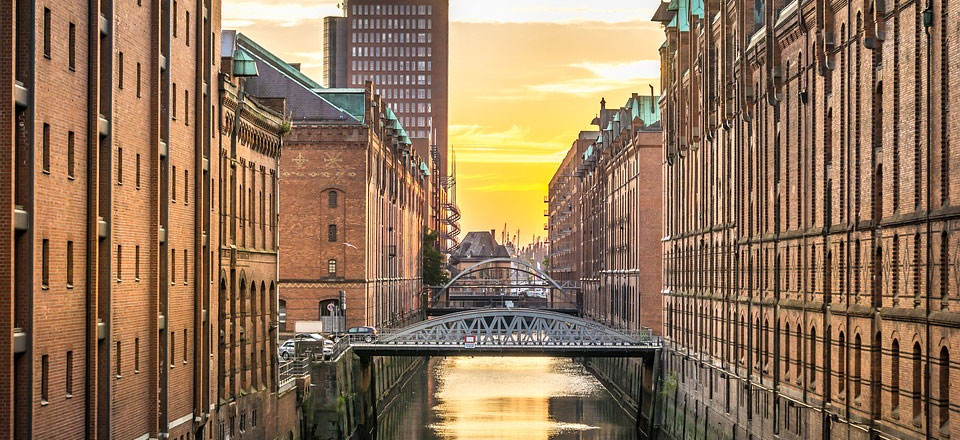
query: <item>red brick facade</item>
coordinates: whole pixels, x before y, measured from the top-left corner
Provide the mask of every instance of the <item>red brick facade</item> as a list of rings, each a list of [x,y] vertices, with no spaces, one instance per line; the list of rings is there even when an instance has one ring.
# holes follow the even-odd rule
[[[664,127],[664,330],[672,349],[665,363],[679,386],[668,398],[665,426],[676,433],[701,425],[715,434],[711,438],[943,438],[960,436],[957,410],[956,357],[960,349],[956,199],[958,151],[950,146],[959,132],[948,112],[959,96],[949,75],[956,67],[957,7],[942,0],[929,2],[736,0],[722,5],[713,1],[676,2],[676,9],[663,5],[655,18],[665,25],[666,41],[661,50]]]
[[[362,101],[365,123],[348,123],[336,121],[296,121],[286,144],[281,166],[281,205],[280,240],[285,249],[281,256],[280,297],[286,313],[286,329],[291,331],[296,320],[316,320],[329,313],[326,304],[339,304],[338,291],[346,291],[346,326],[371,325],[378,327],[396,325],[418,314],[421,309],[421,247],[427,201],[428,178],[421,168],[423,161],[408,144],[400,142],[396,131],[386,126],[380,99],[369,84],[366,89],[350,89],[348,93],[358,94]]]
[[[578,300],[585,316],[619,328],[637,329],[645,327],[661,333],[660,258],[659,247],[660,183],[647,177],[659,171],[661,159],[659,113],[653,97],[634,94],[620,109],[608,109],[602,100],[599,115],[593,122],[600,130],[595,132],[581,132],[551,182],[548,199],[549,229],[551,245],[550,271],[552,276],[561,281],[575,282],[580,288]]]
[[[218,219],[226,205],[219,205],[223,176],[212,153],[231,143],[231,133],[222,132],[231,98],[220,94],[220,4],[214,0],[142,2],[36,2],[19,0],[0,11],[3,106],[0,117],[4,127],[0,145],[7,153],[0,174],[12,177],[0,189],[0,199],[7,213],[0,222],[7,234],[7,252],[0,252],[0,279],[9,286],[0,296],[5,314],[0,323],[14,346],[0,344],[0,359],[9,359],[0,370],[0,409],[11,406],[0,419],[0,438],[207,438],[233,428],[213,429],[218,407],[216,340],[222,328],[217,306],[235,298],[219,298],[216,273],[234,269],[214,255],[223,253]],[[257,139],[240,139],[240,154],[275,176],[280,142],[280,117],[262,108],[243,117],[251,123],[274,120]],[[259,350],[255,372],[276,376],[275,320],[267,318],[265,305],[247,322]],[[257,398],[262,410],[246,423],[276,431],[276,381]],[[255,280],[276,287],[276,242],[267,240],[243,245],[253,247],[273,246],[273,255],[260,258]],[[263,143],[273,144],[272,159],[249,152]],[[261,303],[275,304],[275,290],[258,287],[258,292],[273,292],[273,296],[257,296]],[[262,438],[265,431],[247,431],[250,438]]]

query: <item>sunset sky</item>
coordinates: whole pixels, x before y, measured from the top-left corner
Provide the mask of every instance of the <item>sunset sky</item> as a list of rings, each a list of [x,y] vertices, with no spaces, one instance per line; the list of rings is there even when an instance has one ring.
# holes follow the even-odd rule
[[[658,48],[664,39],[659,24],[649,22],[659,0],[450,0],[450,147],[457,160],[457,199],[463,213],[461,238],[467,231],[497,229],[498,237],[505,223],[512,236],[519,228],[523,245],[536,236],[545,237],[543,214],[548,181],[579,131],[592,128],[588,124],[597,111],[601,97],[605,97],[610,107],[623,105],[632,92],[649,93],[649,83],[659,89]],[[302,62],[302,70],[321,84],[323,59],[322,18],[331,15],[341,15],[337,0],[223,0],[223,29],[237,29],[289,62]]]

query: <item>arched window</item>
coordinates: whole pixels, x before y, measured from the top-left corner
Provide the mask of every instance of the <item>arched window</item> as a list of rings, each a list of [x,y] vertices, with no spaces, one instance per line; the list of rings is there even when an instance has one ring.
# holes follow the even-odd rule
[[[790,345],[789,324],[785,324],[783,329],[784,339],[783,345],[784,349],[784,356],[785,360],[784,365],[784,377],[789,378],[791,360],[790,359]]]
[[[871,353],[871,394],[872,414],[875,419],[879,419],[881,412],[881,390],[883,365],[882,362],[882,335],[880,331],[876,332]]]
[[[862,343],[861,336],[858,332],[855,336],[854,346],[853,351],[855,356],[853,369],[855,390],[854,397],[860,397],[862,389],[862,369]]]
[[[900,348],[898,340],[894,339],[891,346],[891,410],[893,411],[897,410],[899,406],[900,396]]]
[[[941,350],[940,355],[940,372],[939,376],[940,388],[939,392],[940,396],[940,415],[941,431],[947,431],[950,413],[950,359],[948,350],[945,345]]]
[[[250,305],[248,309],[251,316],[257,316],[257,286],[255,282],[252,282],[250,288],[250,297],[249,299]]]
[[[922,398],[921,400],[922,390],[921,388],[922,384],[922,350],[919,342],[915,342],[913,349],[912,359],[913,365],[912,398],[912,406],[914,420],[915,419],[921,416],[922,410]]]
[[[770,332],[769,321],[765,319],[763,327],[762,329],[763,335],[762,343],[763,341],[763,364],[765,368],[768,366],[770,350],[769,343],[769,336]]]
[[[761,357],[761,340],[762,336],[759,315],[755,320],[755,329],[754,333],[755,335],[753,342],[754,346],[754,365],[758,368],[760,367]]]
[[[337,275],[337,260],[335,259],[329,259],[328,262],[328,276],[332,278],[336,277]]]
[[[810,355],[808,356],[809,366],[809,374],[810,382],[811,386],[814,386],[816,382],[816,355],[817,333],[816,328],[812,326],[810,334]]]
[[[803,356],[803,338],[802,327],[799,323],[797,324],[796,343],[797,369],[797,378],[798,382],[802,380],[803,370],[802,360]]]
[[[745,361],[745,356],[746,352],[745,345],[745,334],[746,328],[745,319],[743,315],[741,315],[740,326],[739,339],[737,347],[738,356],[742,365]]]
[[[844,392],[846,379],[845,376],[845,337],[843,332],[841,330],[838,337],[838,357],[837,355],[838,363],[838,386],[840,393]]]
[[[338,205],[338,193],[334,190],[330,190],[328,193],[328,207],[332,208],[336,208]]]

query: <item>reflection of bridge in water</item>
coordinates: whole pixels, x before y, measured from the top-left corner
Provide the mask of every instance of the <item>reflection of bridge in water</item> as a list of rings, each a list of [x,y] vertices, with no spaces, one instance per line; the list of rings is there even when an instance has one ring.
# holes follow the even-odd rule
[[[559,284],[543,271],[529,263],[520,259],[501,257],[488,259],[470,266],[454,276],[446,285],[431,288],[427,308],[427,316],[438,316],[481,308],[497,307],[502,308],[518,307],[545,310],[574,315],[579,315],[581,308],[579,297],[579,287],[567,284]]]

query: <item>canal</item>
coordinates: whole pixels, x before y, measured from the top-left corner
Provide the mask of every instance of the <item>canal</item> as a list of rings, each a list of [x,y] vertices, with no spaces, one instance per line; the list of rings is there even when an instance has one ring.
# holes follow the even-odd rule
[[[394,399],[386,407],[378,419],[377,439],[472,439],[518,439],[527,440],[550,439],[636,439],[633,419],[592,375],[571,359],[542,357],[451,357],[430,359],[413,372]]]

